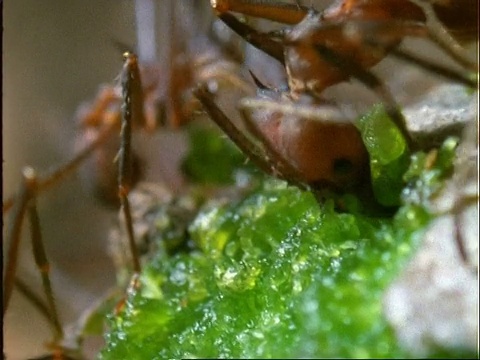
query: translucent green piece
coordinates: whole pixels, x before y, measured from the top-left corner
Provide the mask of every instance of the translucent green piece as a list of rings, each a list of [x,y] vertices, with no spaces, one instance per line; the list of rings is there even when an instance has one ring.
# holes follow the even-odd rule
[[[359,126],[363,141],[372,159],[374,159],[382,165],[388,164],[402,156],[406,150],[406,143],[398,129],[390,118],[381,104],[373,106],[370,111],[359,119]]]
[[[400,203],[400,193],[404,185],[403,176],[408,167],[409,161],[409,152],[407,148],[406,143],[398,129],[385,111],[383,105],[376,105],[365,115],[359,119],[359,128],[365,145],[370,157],[370,162],[372,185],[376,200],[381,204],[385,206],[398,206]]]

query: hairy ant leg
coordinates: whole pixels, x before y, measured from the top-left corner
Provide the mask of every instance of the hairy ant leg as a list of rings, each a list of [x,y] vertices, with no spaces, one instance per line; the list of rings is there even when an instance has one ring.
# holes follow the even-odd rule
[[[134,238],[133,226],[128,194],[132,185],[132,175],[133,163],[131,147],[132,123],[133,119],[140,124],[145,123],[143,111],[143,94],[137,57],[132,53],[124,53],[124,66],[121,76],[123,101],[122,112],[121,143],[121,147],[118,155],[119,169],[119,175],[118,179],[119,187],[119,196],[121,203],[121,208],[124,215],[126,224],[129,244],[132,257],[134,272],[139,274],[140,270],[140,261]]]
[[[396,58],[420,67],[425,70],[435,75],[443,77],[448,80],[472,87],[477,85],[476,81],[463,71],[459,71],[443,65],[436,63],[418,56],[396,46],[403,38],[410,37],[429,39],[435,43],[451,57],[460,64],[465,65],[454,56],[452,47],[456,44],[440,46],[435,39],[436,33],[436,29],[429,28],[429,24],[425,24],[411,21],[392,21],[387,22],[373,22],[367,23],[360,21],[349,21],[347,24],[333,25],[333,27],[339,26],[347,41],[357,42],[359,46],[363,46],[370,49],[372,53],[379,52],[385,52]],[[465,68],[476,67],[472,62]]]
[[[478,63],[470,58],[463,48],[448,31],[442,24],[437,15],[434,6],[430,1],[422,0],[409,0],[413,3],[420,7],[423,11],[426,17],[426,21],[427,29],[429,29],[429,38],[439,46],[461,65],[473,71],[478,71]],[[472,3],[470,4],[461,4],[461,0],[456,2],[465,7],[470,11]],[[477,20],[477,28],[473,30],[475,31],[475,37],[478,31],[478,18]],[[437,11],[441,11],[441,4],[437,7]],[[464,9],[461,13],[465,13]],[[471,11],[474,12],[473,8]]]
[[[108,124],[100,130],[95,139],[90,143],[71,160],[51,173],[43,178],[37,179],[36,193],[40,194],[56,185],[69,175],[76,171],[81,164],[111,136],[113,131],[117,125],[112,123],[113,124]],[[18,200],[14,195],[3,202],[3,214],[6,214]]]
[[[54,298],[54,292],[52,288],[49,273],[49,265],[42,238],[39,216],[36,207],[36,199],[42,192],[51,188],[73,172],[100,146],[111,136],[117,124],[109,124],[103,128],[95,139],[69,162],[59,168],[55,171],[43,178],[38,178],[32,168],[25,168],[24,173],[24,179],[19,195],[9,198],[3,205],[4,214],[13,209],[11,228],[6,239],[9,245],[4,273],[4,283],[3,316],[5,316],[14,287],[44,316],[54,331],[54,338],[47,347],[53,348],[56,358],[73,359],[64,353],[68,350],[61,345],[64,335]],[[28,215],[29,219],[34,258],[42,279],[42,285],[47,301],[46,305],[36,293],[29,288],[20,278],[16,277],[17,264],[20,241],[22,236],[23,220]]]
[[[278,61],[283,65],[285,65],[283,50],[282,43],[272,40],[268,34],[261,33],[244,23],[240,21],[234,16],[229,13],[220,13],[218,16],[227,26],[253,46],[269,55]]]
[[[210,1],[212,8],[220,14],[228,12],[237,12],[249,16],[257,17],[286,24],[295,24],[301,21],[307,13],[309,9],[303,6],[297,4],[293,4],[273,2],[269,2],[250,0],[212,0]]]
[[[36,199],[38,195],[60,182],[75,170],[107,141],[118,127],[118,120],[114,117],[108,122],[100,125],[96,138],[92,141],[69,162],[59,168],[44,178],[37,178],[33,169],[27,167],[24,171],[24,182],[18,195],[7,200],[3,205],[4,214],[13,208],[12,223],[8,236],[9,248],[6,262],[4,280],[4,301],[3,314],[5,315],[13,290],[14,286],[46,317],[55,330],[55,335],[51,346],[59,356],[64,356],[63,352],[64,348],[60,344],[64,337],[63,330],[57,312],[49,275],[49,265],[43,244],[39,219],[36,207]],[[125,63],[122,75],[124,94],[123,120],[121,133],[122,141],[121,148],[118,156],[119,162],[119,195],[128,228],[132,228],[131,217],[129,212],[128,195],[129,188],[132,184],[132,155],[130,144],[132,119],[139,124],[144,124],[142,92],[136,56],[130,53],[125,59]],[[15,276],[16,272],[19,247],[24,219],[28,215],[30,224],[34,258],[42,277],[42,282],[47,302],[46,304],[23,282]],[[97,101],[90,112],[93,121],[98,112],[103,113],[113,99],[107,90]],[[132,230],[131,250],[135,273],[140,270],[139,260],[134,243]],[[88,122],[89,118],[83,119]]]
[[[7,199],[3,205],[3,214],[7,213],[16,203],[16,209],[12,216],[12,223],[10,232],[7,238],[10,248],[8,252],[7,262],[4,281],[4,315],[7,308],[13,287],[18,256],[18,248],[21,236],[23,222],[30,201],[34,200],[38,195],[55,185],[77,169],[107,138],[111,136],[112,131],[115,127],[110,124],[102,130],[94,141],[70,161],[42,179],[35,176],[35,186],[30,188],[24,184],[18,196]],[[32,173],[29,169],[26,173]]]
[[[51,346],[56,347],[59,342],[63,339],[63,330],[59,318],[52,290],[49,273],[49,264],[46,255],[41,232],[40,223],[36,206],[36,196],[38,184],[36,174],[32,168],[25,168],[23,174],[23,181],[12,227],[9,234],[10,244],[5,271],[4,286],[3,311],[3,315],[5,315],[13,290],[15,282],[15,275],[19,249],[23,219],[27,215],[29,219],[30,227],[30,234],[33,250],[36,265],[41,275],[44,292],[47,299],[47,306],[43,305],[44,310],[50,322],[53,326],[55,334]]]
[[[286,180],[303,189],[307,189],[306,185],[289,176],[290,174],[282,172],[290,168],[285,169],[284,163],[278,154],[270,153],[273,163],[268,160],[264,151],[263,151],[240,131],[215,103],[211,93],[206,85],[202,85],[195,89],[194,94],[199,100],[210,117],[255,165],[267,174]],[[275,160],[280,161],[275,163]]]

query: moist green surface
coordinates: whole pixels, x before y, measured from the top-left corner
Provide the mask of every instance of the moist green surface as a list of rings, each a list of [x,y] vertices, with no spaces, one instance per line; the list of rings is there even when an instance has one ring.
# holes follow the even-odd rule
[[[433,165],[428,165],[428,156],[422,153],[415,154],[406,175],[405,144],[392,125],[377,118],[385,116],[376,108],[360,127],[370,153],[375,193],[389,205],[404,200],[393,217],[372,218],[359,212],[338,213],[332,199],[320,205],[311,193],[302,191],[273,179],[262,181],[256,189],[235,203],[212,204],[203,208],[189,226],[187,236],[198,248],[192,252],[167,255],[165,251],[159,251],[141,273],[139,285],[128,292],[124,309],[109,317],[105,348],[99,357],[103,359],[150,359],[216,357],[266,358],[277,357],[393,357],[416,356],[401,349],[382,314],[382,294],[414,253],[425,227],[431,219],[427,209],[428,198],[441,187],[441,180],[450,173],[455,144],[452,140],[446,142]],[[393,133],[394,143],[382,140],[375,141],[385,131]],[[450,351],[440,356],[455,357],[461,354]],[[348,195],[355,202],[355,195]],[[229,165],[230,173],[235,168]]]

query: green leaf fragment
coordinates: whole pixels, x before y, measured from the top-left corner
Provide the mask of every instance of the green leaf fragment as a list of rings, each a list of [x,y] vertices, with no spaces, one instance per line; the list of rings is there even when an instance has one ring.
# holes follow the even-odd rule
[[[406,355],[396,342],[382,315],[381,297],[384,290],[410,256],[416,244],[412,229],[399,231],[394,222],[335,212],[332,201],[320,206],[311,194],[286,186],[283,182],[273,181],[241,202],[204,209],[190,227],[190,235],[200,246],[201,251],[167,257],[160,255],[144,270],[139,291],[130,294],[124,312],[110,319],[111,330],[107,336],[107,346],[100,356],[104,359],[147,359],[202,357],[231,357],[254,358],[289,357],[389,357]],[[163,297],[148,296],[155,281]]]
[[[375,197],[379,203],[385,206],[398,206],[400,203],[400,193],[404,185],[402,176],[408,168],[410,155],[406,143],[397,127],[390,118],[382,105],[376,105],[366,114],[359,119],[358,124],[365,145],[370,156],[370,162],[372,185]]]

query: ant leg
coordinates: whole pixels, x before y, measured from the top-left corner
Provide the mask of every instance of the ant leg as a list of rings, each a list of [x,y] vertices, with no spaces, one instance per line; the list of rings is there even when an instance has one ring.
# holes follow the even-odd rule
[[[63,333],[54,299],[49,273],[50,268],[43,243],[35,196],[30,201],[28,208],[28,213],[31,230],[31,237],[35,261],[41,275],[43,287],[47,301],[51,322],[55,330],[54,345],[63,338]],[[34,194],[36,193],[35,189],[36,183],[36,176],[32,168],[25,172],[26,183],[32,188]]]
[[[427,27],[429,31],[429,37],[455,60],[465,67],[473,71],[478,71],[478,64],[467,55],[464,49],[448,32],[438,19],[431,3],[423,0],[409,0],[422,9],[427,19]]]
[[[19,247],[21,238],[22,226],[29,202],[33,197],[34,195],[32,187],[27,177],[26,171],[24,171],[24,177],[23,181],[16,205],[13,217],[13,222],[8,236],[9,242],[9,248],[6,263],[4,279],[3,310],[3,316],[5,315],[12,294],[18,257]]]
[[[254,164],[266,173],[273,175],[273,173],[269,164],[265,159],[260,149],[251,142],[231,121],[220,109],[213,100],[212,94],[205,83],[194,89],[194,94],[200,102],[210,117],[222,130],[247,156]]]
[[[246,137],[217,106],[214,101],[211,94],[206,85],[202,85],[194,90],[194,94],[199,100],[210,117],[222,130],[240,149],[254,164],[264,172],[269,175],[279,177],[287,181],[290,181],[289,177],[284,174],[267,160],[265,159],[265,155],[262,150]],[[297,185],[303,189],[306,189],[306,186],[302,184]]]
[[[19,194],[11,197],[3,203],[3,214],[7,213],[10,209],[14,208],[13,221],[10,232],[7,238],[9,242],[9,247],[4,279],[4,297],[3,314],[5,315],[12,293],[15,280],[15,274],[17,265],[19,245],[21,238],[22,226],[25,215],[29,207],[29,202],[33,200],[39,194],[55,185],[74,171],[111,135],[112,131],[118,125],[111,123],[102,129],[96,139],[89,144],[86,148],[79,153],[70,161],[42,179],[30,179],[32,172],[31,170],[24,170],[24,179]]]
[[[221,13],[218,17],[231,29],[254,47],[264,52],[280,62],[283,66],[285,64],[282,44],[271,39],[269,35],[261,33],[244,23],[240,21],[234,16],[228,13]]]
[[[432,38],[432,30],[425,26],[407,22],[391,22],[389,23],[378,23],[374,31],[370,30],[371,35],[357,35],[362,33],[361,22],[357,27],[353,22],[348,25],[354,27],[355,31],[350,32],[354,34],[352,39],[362,42],[362,45],[371,47],[373,52],[378,51],[383,52],[388,49],[389,54],[399,59],[416,65],[436,75],[442,76],[448,80],[454,81],[470,87],[476,87],[477,82],[464,72],[458,71],[422,58],[396,47],[391,46],[403,38],[409,36],[433,39]],[[446,51],[454,60],[458,60],[449,53],[451,52]],[[446,48],[441,47],[444,51]],[[327,32],[329,27],[326,27]],[[462,65],[464,63],[458,62]]]
[[[22,292],[34,303],[49,320],[55,330],[54,344],[63,338],[63,331],[59,319],[53,296],[53,293],[49,276],[49,264],[46,255],[41,234],[40,224],[35,200],[38,182],[33,168],[26,168],[23,172],[23,181],[21,193],[21,200],[17,205],[17,211],[15,212],[14,223],[10,235],[10,248],[9,248],[4,281],[4,300],[3,315],[5,315],[13,290],[14,283],[18,283]],[[21,236],[21,232],[23,220],[27,211],[29,218],[33,252],[36,264],[41,274],[43,286],[47,300],[47,306],[40,301],[36,295],[30,296],[30,293],[23,283],[15,280],[15,274],[17,266],[18,253]]]
[[[16,276],[15,281],[15,286],[16,290],[20,292],[38,311],[39,313],[43,315],[47,322],[51,323],[52,321],[48,307],[43,301],[23,280]]]
[[[365,86],[371,89],[383,102],[387,113],[397,126],[402,134],[410,150],[414,150],[414,144],[410,135],[407,129],[405,119],[391,93],[384,85],[378,77],[358,64],[353,60],[345,56],[336,53],[327,47],[322,45],[315,45],[316,50],[320,55],[324,59],[341,70],[346,72],[351,76],[362,82]]]
[[[134,237],[132,218],[128,196],[132,182],[133,163],[132,159],[131,142],[132,122],[135,116],[143,116],[142,108],[143,104],[140,101],[142,91],[137,59],[136,55],[126,52],[124,56],[125,61],[121,76],[123,101],[122,112],[121,143],[121,147],[117,156],[119,163],[119,197],[121,202],[121,206],[125,219],[126,227],[133,264],[134,273],[139,273],[141,269],[139,257]]]
[[[417,65],[426,70],[432,73],[443,77],[449,80],[474,88],[478,85],[476,79],[471,78],[463,73],[454,70],[439,64],[435,64],[425,59],[419,57],[404,50],[398,49],[391,50],[391,55],[401,60]]]
[[[229,11],[241,13],[248,16],[258,17],[277,22],[294,25],[300,22],[310,9],[306,7],[295,4],[266,2],[259,0],[210,0],[211,5],[218,13],[222,14]]]
[[[464,242],[464,236],[461,230],[462,228],[462,224],[461,213],[463,209],[476,203],[478,204],[478,195],[471,195],[455,201],[452,207],[449,212],[453,214],[453,218],[455,229],[455,234],[454,234],[456,246],[460,257],[465,264],[468,264],[469,258]]]
[[[42,179],[38,179],[37,190],[37,194],[47,190],[61,181],[67,176],[76,170],[99,146],[105,142],[117,126],[115,123],[111,123],[104,128],[99,134],[95,140],[90,143],[87,147],[80,152],[70,161]],[[15,197],[12,196],[3,203],[3,214],[7,213],[13,206],[16,201]]]
[[[466,251],[461,230],[461,222],[460,217],[458,214],[454,214],[453,217],[454,224],[455,230],[454,236],[457,249],[460,257],[465,264],[468,264],[468,258],[467,251]]]

